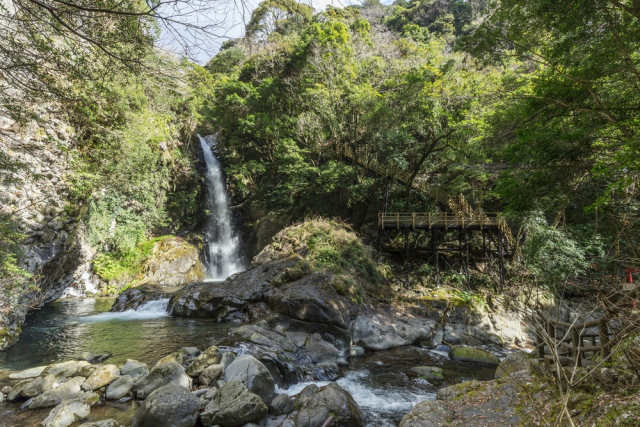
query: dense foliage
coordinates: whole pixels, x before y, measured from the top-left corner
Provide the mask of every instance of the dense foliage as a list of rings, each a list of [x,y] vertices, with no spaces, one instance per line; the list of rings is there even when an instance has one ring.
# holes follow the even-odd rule
[[[465,54],[451,52],[448,39],[436,35],[424,37],[409,28],[401,33],[387,30],[384,6],[378,3],[338,10],[330,8],[311,17],[304,11],[289,10],[273,25],[261,24],[265,15],[263,8],[277,6],[266,2],[254,12],[251,28],[274,29],[256,40],[251,31],[246,38],[229,43],[207,66],[215,78],[215,98],[210,101],[208,118],[219,133],[228,163],[228,171],[244,196],[270,210],[294,211],[299,218],[311,213],[330,215],[338,214],[357,223],[371,204],[376,211],[384,182],[345,161],[344,150],[366,147],[359,155],[375,160],[384,167],[401,169],[412,176],[403,188],[395,188],[403,195],[398,199],[407,207],[424,208],[428,200],[411,199],[412,182],[420,175],[467,190],[461,179],[456,183],[451,178],[466,174],[475,175],[478,198],[484,185],[482,174],[458,166],[469,158],[479,161],[484,157],[482,148],[476,145],[477,127],[499,81],[499,67],[478,70]],[[283,3],[278,8],[294,7]]]
[[[124,253],[133,249],[151,235],[160,232],[175,232],[194,223],[200,207],[199,196],[199,179],[195,168],[193,150],[198,147],[192,143],[198,94],[191,87],[172,78],[159,75],[144,75],[133,80],[113,83],[105,97],[97,99],[89,95],[86,103],[76,108],[87,108],[76,117],[86,122],[74,123],[80,131],[82,144],[77,147],[74,174],[71,178],[72,194],[80,204],[86,201],[85,217],[91,244]],[[179,76],[184,79],[197,79],[198,69],[190,66],[181,68]],[[177,67],[170,59],[169,65]]]
[[[638,29],[640,13],[635,2],[607,0],[569,2],[462,0],[397,1],[389,6],[370,0],[361,5],[317,11],[291,0],[264,0],[253,12],[243,38],[227,41],[204,70],[153,51],[158,21],[136,2],[115,3],[105,0],[100,7],[123,14],[120,20],[97,12],[78,34],[63,25],[78,9],[65,10],[62,23],[45,14],[37,14],[45,39],[36,39],[34,23],[23,19],[30,11],[28,2],[14,2],[23,8],[2,11],[16,18],[24,37],[12,41],[6,28],[0,38],[8,55],[7,69],[17,60],[23,68],[20,74],[7,74],[7,81],[19,86],[20,75],[39,84],[21,89],[23,95],[48,94],[41,99],[59,102],[77,132],[71,204],[87,223],[90,243],[122,260],[132,256],[149,237],[179,231],[198,220],[199,189],[191,137],[196,127],[218,135],[218,145],[236,197],[256,215],[274,212],[292,222],[310,215],[340,216],[358,227],[372,220],[388,193],[389,209],[426,211],[444,208],[416,189],[416,182],[436,185],[452,194],[464,193],[474,206],[507,211],[525,234],[524,261],[535,280],[548,285],[597,272],[598,281],[637,259],[638,90]],[[358,161],[401,172],[408,179],[392,183],[358,165]],[[29,103],[18,105],[4,92],[3,108],[17,117],[27,117]],[[44,43],[64,36],[73,41],[66,44]],[[0,154],[0,168],[10,172],[12,167]],[[16,260],[15,252],[5,250],[7,260]]]
[[[65,181],[69,195],[64,217],[83,221],[87,227],[89,243],[101,251],[112,251],[116,257],[125,257],[146,239],[158,234],[175,232],[192,225],[197,219],[200,206],[200,180],[194,166],[194,146],[190,143],[197,120],[200,99],[197,89],[209,76],[199,68],[153,48],[159,36],[158,29],[165,19],[144,2],[117,2],[108,0],[97,2],[36,2],[14,0],[0,4],[0,71],[3,83],[0,87],[0,115],[14,119],[19,125],[33,122],[44,124],[52,118],[68,123],[73,129],[73,144],[66,148],[72,160],[72,172],[67,176],[55,178]],[[3,209],[0,231],[2,238],[0,248],[1,278],[21,289],[30,275],[19,267],[19,244],[25,237],[18,233],[20,223],[12,209]],[[0,150],[0,174],[4,185],[21,185],[17,172],[37,180]],[[2,138],[14,138],[2,131]]]
[[[628,3],[604,0],[593,2],[551,2],[433,0],[420,2],[398,1],[388,7],[374,1],[310,15],[307,9],[285,2],[263,2],[253,15],[247,37],[227,43],[206,67],[214,77],[214,95],[207,105],[208,124],[219,134],[229,173],[242,196],[265,211],[279,211],[298,218],[311,214],[340,215],[358,226],[380,208],[387,180],[362,169],[344,156],[345,149],[354,149],[357,155],[410,177],[408,181],[390,187],[390,209],[431,210],[441,208],[414,187],[415,182],[428,182],[454,194],[463,193],[475,205],[507,211],[525,236],[530,233],[524,260],[536,281],[552,288],[576,276],[602,279],[624,263],[632,263],[637,256],[636,212],[638,61],[638,10]]]

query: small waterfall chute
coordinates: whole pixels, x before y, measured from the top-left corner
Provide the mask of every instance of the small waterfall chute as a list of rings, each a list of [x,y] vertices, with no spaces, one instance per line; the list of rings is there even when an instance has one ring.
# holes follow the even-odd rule
[[[90,297],[99,296],[101,293],[97,288],[95,284],[91,280],[91,276],[89,271],[87,269],[81,276],[78,281],[75,282],[70,286],[64,289],[61,298],[69,298]]]
[[[244,270],[243,262],[239,254],[239,239],[234,235],[226,188],[222,168],[219,162],[205,138],[198,135],[207,168],[205,176],[206,182],[206,193],[205,204],[207,209],[210,213],[204,225],[205,253],[205,258],[207,270],[207,278],[216,281],[224,280],[236,273]]]
[[[169,298],[152,301],[147,301],[135,309],[118,312],[105,312],[98,314],[83,317],[79,318],[80,321],[87,323],[108,321],[115,320],[147,320],[167,317],[169,316],[168,309]]]

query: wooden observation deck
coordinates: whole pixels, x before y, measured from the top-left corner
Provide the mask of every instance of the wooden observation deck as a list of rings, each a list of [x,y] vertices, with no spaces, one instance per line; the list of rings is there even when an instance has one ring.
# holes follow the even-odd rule
[[[463,195],[453,196],[445,192],[437,186],[428,184],[424,179],[416,179],[409,172],[378,162],[377,154],[369,145],[359,144],[354,146],[345,146],[337,153],[339,158],[348,159],[375,174],[388,179],[388,185],[394,180],[406,185],[410,182],[413,189],[427,195],[443,209],[451,212],[387,212],[386,203],[386,195],[383,209],[378,215],[378,241],[379,251],[383,251],[382,236],[387,235],[387,231],[400,230],[404,231],[405,255],[408,262],[410,247],[409,241],[411,232],[418,231],[430,233],[429,242],[426,249],[417,249],[422,252],[427,251],[432,254],[431,259],[435,266],[437,281],[440,281],[440,265],[453,269],[458,268],[469,280],[470,251],[469,234],[482,233],[483,271],[497,273],[500,279],[500,284],[504,284],[504,258],[509,255],[508,249],[511,248],[511,256],[519,254],[519,246],[502,214],[498,212],[483,212],[479,206],[475,208],[467,201]],[[448,243],[452,232],[457,234],[458,248],[451,248]],[[457,260],[452,259],[453,253],[457,253]]]
[[[474,217],[459,216],[451,213],[434,213],[430,212],[422,213],[417,212],[405,213],[398,212],[392,213],[379,212],[378,217],[378,226],[383,229],[395,229],[399,230],[403,229],[420,230],[442,229],[495,230],[502,229],[504,220],[500,213],[481,213]]]

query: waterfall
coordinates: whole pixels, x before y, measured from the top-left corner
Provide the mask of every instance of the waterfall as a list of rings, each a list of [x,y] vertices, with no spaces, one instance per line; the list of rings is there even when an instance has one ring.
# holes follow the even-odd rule
[[[72,283],[72,285],[64,289],[61,298],[91,297],[98,295],[99,296],[101,292],[96,288],[95,284],[91,282],[90,277],[89,271],[85,271],[77,282]]]
[[[224,280],[233,274],[243,270],[242,260],[239,255],[239,242],[233,231],[226,190],[221,166],[205,139],[198,135],[203,152],[207,168],[206,175],[206,193],[205,204],[210,214],[206,220],[204,228],[205,242],[205,257],[208,279],[215,280]]]

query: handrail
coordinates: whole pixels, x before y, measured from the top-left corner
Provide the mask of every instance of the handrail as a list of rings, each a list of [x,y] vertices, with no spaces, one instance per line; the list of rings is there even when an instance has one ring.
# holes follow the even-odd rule
[[[446,226],[456,226],[460,225],[466,228],[473,226],[478,226],[482,227],[487,226],[500,227],[500,218],[501,214],[497,212],[482,212],[479,216],[471,217],[461,216],[446,212],[437,213],[429,212],[402,212],[388,213],[380,212],[378,215],[378,223],[379,227],[391,226],[397,228],[410,226],[411,228],[415,229],[417,225],[429,225],[429,228],[434,225],[444,222]]]
[[[573,323],[562,321],[558,319],[553,319],[548,315],[540,310],[536,310],[536,314],[542,321],[542,325],[536,327],[536,347],[539,359],[544,361],[545,365],[549,368],[552,357],[545,354],[545,348],[552,344],[557,350],[561,348],[568,351],[572,358],[559,357],[559,360],[566,360],[579,366],[583,365],[583,360],[587,357],[587,353],[595,354],[600,353],[603,360],[607,358],[610,353],[611,343],[609,329],[607,323],[609,319],[607,316],[601,318],[580,323]],[[562,327],[568,330],[564,338],[557,338],[556,331],[558,327]],[[598,328],[598,333],[590,333],[585,330],[592,328]],[[590,338],[591,345],[585,345],[584,338]],[[549,343],[542,338],[546,332]],[[595,342],[597,337],[600,343]]]
[[[446,206],[452,211],[455,216],[463,218],[473,218],[477,215],[485,215],[479,206],[476,211],[461,193],[456,197],[443,191],[436,186],[430,185],[420,181],[416,182],[414,178],[411,185],[416,189],[425,193],[437,202]],[[384,167],[379,164],[376,159],[368,156],[371,152],[369,144],[357,144],[355,150],[349,145],[344,146],[344,156],[382,176],[392,177],[406,184],[411,181],[411,174],[396,167]],[[497,222],[498,227],[505,237],[510,246],[514,251],[514,255],[521,255],[521,250],[516,241],[511,230],[503,216],[499,215]],[[367,157],[366,161],[362,157]]]
[[[371,170],[380,175],[393,177],[406,184],[411,181],[411,174],[396,167],[383,167],[373,158],[368,158],[366,162],[362,158],[362,154],[366,155],[370,153],[369,145],[365,144],[358,144],[355,150],[350,146],[345,146],[343,152],[346,157]],[[465,215],[470,217],[474,217],[474,210],[462,194],[456,197],[449,194],[443,191],[436,186],[429,185],[423,182],[415,182],[415,179],[412,183],[413,187],[427,194],[438,202],[447,206],[457,215]]]

